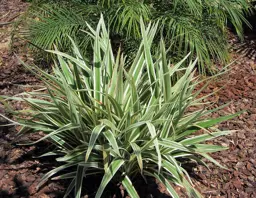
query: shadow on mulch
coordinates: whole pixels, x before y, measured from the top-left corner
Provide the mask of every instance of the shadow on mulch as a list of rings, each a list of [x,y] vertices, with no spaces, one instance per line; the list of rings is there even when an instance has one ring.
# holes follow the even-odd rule
[[[15,188],[15,191],[11,193],[6,190],[1,190],[0,188],[0,198],[22,198],[28,198],[35,197],[33,196],[31,196],[29,192],[29,188],[25,185],[23,181],[21,180],[16,176],[13,179],[13,181],[15,185],[13,188]],[[51,196],[57,198],[61,198],[63,197],[63,193],[61,192],[45,192],[45,196],[47,194],[51,194]],[[38,196],[34,196],[36,197],[38,197]],[[42,196],[41,196],[42,198],[44,197]],[[46,197],[48,198],[48,196]]]
[[[170,198],[170,197],[166,192],[166,190],[161,184],[157,183],[155,179],[150,177],[151,178],[147,177],[147,184],[144,180],[139,174],[135,179],[134,186],[137,191],[137,192],[141,198]],[[83,197],[89,196],[87,197],[91,198],[95,197],[95,195],[100,184],[102,177],[103,176],[92,176],[94,177],[89,177],[85,179],[84,178],[83,190],[82,194],[86,196]],[[122,185],[114,183],[109,183],[104,191],[103,195],[101,196],[104,198],[129,198],[129,196],[125,190]]]
[[[4,190],[0,190],[0,197],[17,198],[17,195],[19,195],[25,198],[29,198],[29,195],[28,188],[22,184],[24,183],[19,179],[18,178],[16,175],[13,180],[14,184],[15,182],[15,187],[16,189],[14,193],[9,193],[8,191]]]

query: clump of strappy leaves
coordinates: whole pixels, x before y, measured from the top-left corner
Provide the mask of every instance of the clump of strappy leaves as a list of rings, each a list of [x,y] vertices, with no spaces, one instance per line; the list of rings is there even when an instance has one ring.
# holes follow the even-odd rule
[[[151,46],[158,27],[157,24],[150,24],[146,27],[141,21],[142,41],[133,61],[129,63],[129,71],[126,70],[126,57],[119,52],[114,56],[111,46],[108,32],[102,17],[95,30],[88,25],[90,35],[94,41],[93,50],[93,62],[88,61],[80,53],[78,47],[72,39],[74,56],[55,50],[49,51],[57,56],[52,75],[34,66],[24,65],[45,83],[45,90],[25,93],[23,97],[12,97],[8,100],[23,100],[30,108],[25,111],[14,112],[21,127],[20,134],[42,131],[45,135],[34,144],[47,139],[55,146],[57,150],[44,154],[56,156],[56,160],[64,164],[43,175],[41,184],[54,176],[61,179],[72,179],[67,191],[65,197],[74,192],[76,197],[80,197],[84,178],[88,175],[103,175],[100,185],[94,197],[102,197],[105,188],[109,182],[118,180],[125,188],[130,197],[139,197],[133,183],[138,175],[142,175],[145,180],[149,177],[153,177],[162,183],[173,197],[179,197],[172,185],[178,185],[184,188],[190,197],[200,197],[199,191],[195,190],[187,172],[182,166],[184,162],[191,160],[205,165],[204,158],[220,166],[208,153],[220,151],[227,148],[220,146],[203,143],[206,141],[230,133],[230,131],[221,131],[214,127],[218,123],[234,117],[234,115],[223,117],[206,119],[207,115],[220,109],[212,109],[202,108],[204,97],[198,97],[202,89],[195,91],[195,87],[201,82],[194,75],[194,67],[197,62],[190,62],[186,69],[180,67],[187,57],[172,67],[167,57],[165,44],[163,40],[159,43],[159,53],[153,57],[151,53]],[[199,110],[189,111],[190,106]],[[200,134],[194,135],[199,130],[205,132]],[[184,73],[177,78],[177,72]]]

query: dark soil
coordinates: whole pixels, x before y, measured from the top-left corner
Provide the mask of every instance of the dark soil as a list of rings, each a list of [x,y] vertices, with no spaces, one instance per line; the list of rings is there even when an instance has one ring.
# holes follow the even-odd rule
[[[205,90],[204,94],[210,93],[217,90],[222,87],[224,88],[207,100],[213,102],[215,107],[230,102],[230,104],[221,111],[210,116],[215,117],[245,110],[241,115],[234,119],[223,123],[218,126],[221,130],[237,130],[231,135],[214,141],[212,143],[231,147],[228,150],[212,154],[212,157],[228,168],[228,170],[221,169],[210,163],[209,164],[209,170],[201,166],[196,166],[191,168],[191,172],[195,187],[206,197],[245,197],[243,198],[256,197],[256,99],[256,66],[254,62],[247,58],[242,58],[231,66],[231,70],[210,84],[210,86]],[[34,146],[20,146],[18,143],[35,140],[39,138],[41,134],[36,134],[17,138],[17,131],[15,127],[0,127],[0,198],[13,197],[17,198],[26,197],[41,198],[58,197],[62,197],[67,186],[66,182],[49,181],[43,187],[37,191],[36,187],[43,174],[57,166],[52,159],[46,158],[34,158],[46,151],[49,145],[44,143]],[[0,90],[0,95],[15,95],[25,91],[30,91],[37,88],[40,83],[32,75],[28,73],[18,61],[14,53],[9,50],[10,38],[10,33],[12,28],[12,24],[4,24],[15,21],[18,15],[26,9],[28,4],[18,0],[0,0]],[[168,197],[161,185],[154,181],[151,181],[148,186],[138,179],[135,186],[139,186],[138,190],[143,197]],[[28,54],[23,45],[17,46],[15,51],[21,59],[27,62],[33,61]],[[24,108],[23,104],[19,103],[13,103],[13,109],[20,109]],[[9,116],[4,108],[0,103],[0,113]],[[6,123],[5,119],[0,118],[0,124]],[[181,188],[180,193],[181,197],[185,197]],[[239,55],[234,55],[234,60]],[[25,85],[32,85],[26,88]]]

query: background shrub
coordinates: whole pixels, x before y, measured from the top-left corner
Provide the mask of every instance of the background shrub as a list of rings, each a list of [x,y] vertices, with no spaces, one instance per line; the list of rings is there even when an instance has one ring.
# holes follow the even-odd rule
[[[64,51],[68,49],[70,43],[67,35],[71,36],[78,44],[82,52],[85,52],[89,44],[89,49],[91,49],[90,42],[87,37],[82,34],[80,30],[88,30],[85,22],[89,22],[95,28],[101,12],[106,17],[107,23],[113,43],[115,43],[116,49],[121,45],[126,54],[132,57],[134,53],[139,47],[138,43],[141,36],[139,25],[140,17],[146,22],[152,21],[154,22],[159,21],[159,26],[157,35],[155,39],[156,43],[158,43],[162,35],[167,45],[171,46],[170,55],[173,61],[179,60],[189,52],[192,52],[191,60],[198,56],[199,70],[205,72],[205,67],[210,70],[213,62],[217,61],[226,62],[229,57],[227,47],[227,21],[231,23],[239,36],[242,37],[243,32],[242,27],[244,22],[248,25],[245,15],[251,12],[250,4],[245,0],[207,0],[203,1],[191,0],[122,0],[80,0],[64,1],[66,0],[52,1],[48,0],[42,1],[36,0],[31,7],[27,16],[31,19],[27,30],[23,32],[32,43],[42,49],[53,49],[54,43],[60,49]],[[157,45],[152,45],[152,50],[156,49]]]

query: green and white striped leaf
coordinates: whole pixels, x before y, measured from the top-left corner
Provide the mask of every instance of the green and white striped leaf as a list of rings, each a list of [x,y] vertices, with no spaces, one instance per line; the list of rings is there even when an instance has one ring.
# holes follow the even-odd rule
[[[85,161],[87,161],[89,158],[91,152],[98,137],[102,131],[104,129],[105,125],[100,125],[96,126],[93,130],[91,135],[90,138],[88,146],[88,149],[86,153]]]
[[[132,184],[132,183],[127,175],[126,174],[122,182],[123,185],[130,196],[130,197],[135,198],[139,198],[139,196],[136,190]]]
[[[95,198],[100,198],[105,188],[110,181],[114,176],[116,173],[125,162],[125,161],[121,159],[119,159],[112,161],[112,162],[109,166],[102,179],[101,183],[95,196]]]

